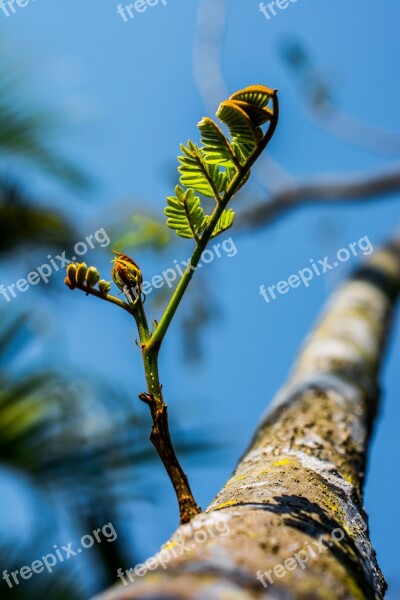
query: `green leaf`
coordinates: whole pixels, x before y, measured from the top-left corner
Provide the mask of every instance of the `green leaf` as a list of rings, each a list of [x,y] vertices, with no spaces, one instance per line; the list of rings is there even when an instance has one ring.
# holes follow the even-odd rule
[[[216,225],[212,234],[211,239],[222,233],[231,227],[234,221],[235,213],[232,209],[227,209],[229,210],[224,210],[221,216]]]
[[[239,165],[233,149],[230,143],[213,120],[205,117],[198,124],[201,134],[201,138],[204,146],[203,146],[202,150],[205,160],[209,164],[218,164],[227,168],[238,167]]]
[[[240,151],[239,158],[246,158],[254,149],[259,143],[263,137],[263,133],[262,129],[254,125],[247,113],[235,102],[231,100],[223,101],[218,110],[217,115],[221,121],[225,123],[228,127],[234,143],[233,145],[235,149]]]
[[[208,218],[204,216],[203,210],[200,204],[200,198],[195,195],[193,189],[184,190],[179,186],[175,187],[176,196],[167,197],[167,206],[164,211],[167,217],[167,226],[176,231],[177,235],[184,238],[193,238],[199,241],[199,236],[206,226]]]
[[[167,224],[182,237],[193,238],[197,241],[209,223],[211,218],[204,215],[199,198],[195,196],[195,192],[214,199],[222,207],[216,209],[219,216],[228,202],[246,182],[250,175],[250,166],[254,161],[249,161],[249,157],[253,156],[266,138],[262,126],[267,124],[268,130],[272,125],[275,129],[278,114],[273,114],[277,108],[276,91],[263,86],[258,85],[249,87],[234,94],[220,105],[216,116],[229,128],[230,138],[225,135],[214,121],[205,117],[198,124],[201,135],[202,146],[200,147],[190,141],[181,147],[182,155],[178,157],[179,161],[180,183],[187,191],[177,187],[177,196],[168,198],[165,212],[168,218]],[[213,237],[220,234],[231,226],[235,216],[232,210],[224,210],[213,233]],[[267,106],[272,97],[272,110]]]
[[[180,182],[183,186],[192,188],[199,193],[212,198],[218,197],[220,193],[225,191],[226,185],[226,174],[220,171],[218,165],[214,164],[207,164],[201,151],[196,145],[189,141],[187,147],[181,144],[181,149],[184,155],[177,157],[181,164],[178,170],[181,174]]]
[[[273,118],[273,113],[271,109],[267,108],[260,108],[259,106],[251,104],[247,102],[235,101],[235,104],[243,110],[248,116],[255,127],[259,127],[272,120]]]

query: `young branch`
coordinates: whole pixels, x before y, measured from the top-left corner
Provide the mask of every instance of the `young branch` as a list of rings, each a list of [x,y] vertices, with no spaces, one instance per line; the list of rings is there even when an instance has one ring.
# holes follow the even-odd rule
[[[200,512],[189,486],[187,478],[176,456],[169,432],[168,415],[167,405],[164,403],[158,368],[158,357],[159,349],[155,348],[149,353],[147,346],[151,334],[149,329],[146,315],[141,295],[142,274],[138,266],[132,259],[125,255],[117,253],[113,269],[113,278],[118,287],[124,292],[128,300],[131,313],[135,319],[139,334],[144,370],[148,391],[139,395],[139,398],[149,406],[153,423],[150,439],[161,459],[169,476],[177,497],[181,523],[187,522]]]
[[[228,141],[216,125],[204,120],[198,125],[205,145],[200,149],[189,141],[188,148],[181,146],[184,156],[179,157],[182,184],[189,183],[185,190],[177,185],[175,189],[176,196],[167,197],[167,225],[176,231],[178,235],[195,239],[196,246],[188,267],[184,273],[154,333],[150,333],[142,297],[142,273],[138,265],[129,256],[116,252],[112,274],[114,282],[125,295],[128,303],[109,295],[110,284],[101,279],[95,267],[87,267],[85,263],[68,265],[65,283],[72,289],[77,288],[115,304],[129,312],[135,319],[139,334],[145,376],[148,389],[138,397],[150,407],[153,423],[150,438],[166,469],[177,496],[181,523],[187,523],[200,512],[189,486],[187,478],[175,454],[169,431],[167,406],[164,402],[158,368],[159,353],[162,342],[202,255],[210,239],[233,225],[234,212],[225,208],[249,176],[252,166],[265,149],[274,134],[279,116],[279,106],[276,91],[257,84],[241,90],[220,105],[219,114],[221,121],[227,125],[233,141]],[[212,215],[205,215],[199,198],[195,192],[213,196],[216,204]],[[264,134],[262,126],[268,123],[268,130]],[[272,98],[272,111],[266,107]],[[94,288],[97,283],[99,290]]]
[[[149,406],[153,423],[150,439],[163,463],[174,488],[178,503],[181,523],[187,523],[202,511],[196,503],[189,485],[188,479],[182,468],[176,455],[170,435],[168,419],[168,408],[163,400],[160,386],[158,392],[157,398],[151,393],[143,393],[139,395],[140,399]]]
[[[128,312],[130,315],[134,316],[134,312],[132,309],[131,305],[116,297],[112,295],[108,294],[104,294],[94,288],[89,287],[85,285],[81,285],[77,284],[76,288],[82,291],[87,295],[91,295],[100,299],[104,300],[117,306]]]
[[[159,348],[165,336],[187,288],[193,276],[195,270],[221,216],[227,206],[240,187],[244,179],[251,169],[254,164],[267,147],[276,129],[279,118],[279,102],[276,94],[272,97],[273,107],[273,116],[268,129],[264,137],[261,142],[250,155],[243,166],[238,169],[227,190],[221,201],[217,203],[208,224],[196,246],[188,265],[172,296],[166,309],[147,345],[147,351],[152,352],[154,348]]]

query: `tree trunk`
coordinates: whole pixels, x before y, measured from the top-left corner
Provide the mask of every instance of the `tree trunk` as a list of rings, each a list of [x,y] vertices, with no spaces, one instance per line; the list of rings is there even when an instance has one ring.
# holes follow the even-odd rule
[[[98,598],[104,600],[142,599],[151,600],[193,599],[200,600],[245,600],[266,598],[284,600],[383,599],[386,586],[369,539],[362,499],[362,492],[368,444],[379,398],[377,376],[393,306],[400,286],[400,244],[392,244],[375,255],[334,295],[323,317],[305,344],[289,381],[276,397],[256,432],[254,438],[232,477],[205,512],[178,529],[160,553],[135,570],[120,576],[130,585],[119,585]]]

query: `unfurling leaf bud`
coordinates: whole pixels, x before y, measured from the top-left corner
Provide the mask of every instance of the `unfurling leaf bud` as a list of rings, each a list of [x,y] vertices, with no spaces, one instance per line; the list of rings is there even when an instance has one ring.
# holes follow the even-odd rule
[[[133,303],[135,304],[140,298],[140,287],[142,283],[142,272],[136,263],[129,257],[127,255],[116,252],[117,256],[114,260],[114,265],[112,271],[112,277],[119,289],[130,296],[134,295],[136,299]]]
[[[67,277],[71,285],[75,286],[76,282],[76,274],[77,268],[75,263],[70,263],[67,267],[66,271]]]
[[[70,279],[71,278],[67,277],[64,280],[64,282],[71,290],[75,289],[76,286],[75,285]]]
[[[85,282],[87,270],[87,266],[86,263],[81,263],[76,265],[77,269],[76,274],[76,278],[77,284],[83,286]]]
[[[101,279],[98,283],[98,285],[99,289],[102,294],[106,294],[110,291],[111,287],[111,283]]]
[[[87,271],[85,281],[87,286],[91,288],[92,287],[100,280],[100,276],[96,268],[92,266],[90,266]]]

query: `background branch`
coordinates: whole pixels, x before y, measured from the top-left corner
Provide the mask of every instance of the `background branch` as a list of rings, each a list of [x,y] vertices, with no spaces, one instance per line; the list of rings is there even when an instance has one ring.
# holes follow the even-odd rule
[[[315,179],[308,182],[293,184],[276,192],[265,202],[253,208],[243,212],[240,219],[240,229],[252,229],[268,225],[291,210],[311,204],[323,204],[355,201],[374,201],[384,196],[391,197],[400,192],[400,165],[396,164],[395,168],[383,170],[371,175],[355,175],[345,178],[341,175],[322,175]]]
[[[400,133],[379,125],[367,122],[350,114],[339,106],[335,100],[335,89],[337,88],[321,70],[317,67],[311,54],[299,39],[292,39],[287,43],[283,44],[281,54],[293,73],[297,77],[301,90],[300,96],[305,102],[308,115],[315,125],[328,133],[334,138],[353,146],[380,156],[393,157],[400,157]],[[381,105],[379,110],[371,109],[370,114],[379,116],[385,110]]]

